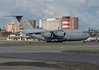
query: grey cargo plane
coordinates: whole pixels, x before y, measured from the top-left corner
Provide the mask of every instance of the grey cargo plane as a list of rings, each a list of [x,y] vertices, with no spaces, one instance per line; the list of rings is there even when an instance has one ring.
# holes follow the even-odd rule
[[[23,28],[23,30],[21,30],[21,32],[29,36],[31,36],[40,40],[42,40],[48,42],[56,42],[71,41],[79,41],[83,40],[83,41],[89,37],[90,35],[89,34],[84,32],[80,30],[50,30],[38,29],[34,29],[31,25],[27,19],[24,15],[19,15],[17,16],[10,16],[12,17],[16,17],[16,18],[20,23]]]

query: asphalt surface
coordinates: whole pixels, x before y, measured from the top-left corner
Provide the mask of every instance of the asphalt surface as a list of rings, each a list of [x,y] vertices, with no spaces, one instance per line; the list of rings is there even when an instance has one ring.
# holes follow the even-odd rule
[[[82,46],[84,45],[80,46],[75,46],[71,45],[67,46],[69,45],[63,46],[29,46],[17,44],[0,44],[0,53],[27,53],[40,52],[60,52],[64,50],[97,50],[98,49],[99,51],[99,45],[88,45]]]
[[[97,45],[92,46],[94,45],[92,45],[88,46],[90,45],[86,46],[25,46],[15,45],[17,46],[13,45],[0,45],[0,55],[3,56],[16,57],[21,58],[25,58],[39,60],[44,60],[59,61],[65,61],[78,62],[82,62],[95,64],[99,65],[99,54],[84,54],[70,53],[64,53],[60,51],[66,50],[81,49],[79,50],[88,49],[99,49],[99,46]]]
[[[1,55],[5,56],[14,57],[25,58],[39,60],[44,60],[57,61],[65,61],[78,62],[83,62],[88,63],[95,64],[99,65],[99,54],[84,54],[70,53],[56,52],[57,53],[53,52],[43,52],[41,53],[10,53],[6,54],[8,53],[4,54],[0,54]]]

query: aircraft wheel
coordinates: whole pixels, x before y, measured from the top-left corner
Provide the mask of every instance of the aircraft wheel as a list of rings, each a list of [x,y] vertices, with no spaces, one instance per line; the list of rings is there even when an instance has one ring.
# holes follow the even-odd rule
[[[86,43],[85,39],[83,42],[84,43]]]
[[[59,41],[59,43],[62,43],[64,41]]]
[[[56,41],[56,43],[62,43],[64,41]]]
[[[45,41],[48,43],[54,43],[51,41]]]

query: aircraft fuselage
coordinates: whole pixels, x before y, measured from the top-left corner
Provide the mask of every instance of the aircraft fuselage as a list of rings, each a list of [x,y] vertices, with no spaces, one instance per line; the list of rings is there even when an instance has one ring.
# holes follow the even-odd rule
[[[90,35],[87,33],[82,32],[84,31],[76,30],[65,30],[52,32],[50,31],[51,32],[47,31],[46,31],[42,33],[38,34],[34,33],[32,35],[32,32],[30,32],[34,30],[27,30],[28,31],[24,30],[26,31],[23,30],[23,34],[25,31],[26,34],[30,34],[30,36],[32,36],[38,39],[43,40],[48,42],[53,41],[51,42],[58,41],[78,41],[87,39]],[[39,32],[39,29],[38,30]],[[41,31],[42,31],[42,30],[41,29]],[[36,30],[36,32],[37,32],[37,31]]]

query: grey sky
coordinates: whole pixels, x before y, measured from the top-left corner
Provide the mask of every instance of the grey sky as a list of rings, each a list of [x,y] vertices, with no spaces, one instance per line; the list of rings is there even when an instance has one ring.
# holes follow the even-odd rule
[[[99,25],[99,19],[98,21],[99,15],[99,0],[0,0],[0,28],[4,28],[5,26],[5,24],[12,22],[10,21],[15,21],[15,19],[11,18],[7,18],[3,16],[8,15],[14,15],[12,14],[16,15],[23,14],[29,19],[35,19],[37,22],[37,24],[40,18],[44,18],[47,17],[45,18],[53,17],[51,18],[57,17],[68,16],[72,16],[79,17],[79,28],[81,29],[85,29],[90,27],[94,28],[99,29],[98,27]]]

